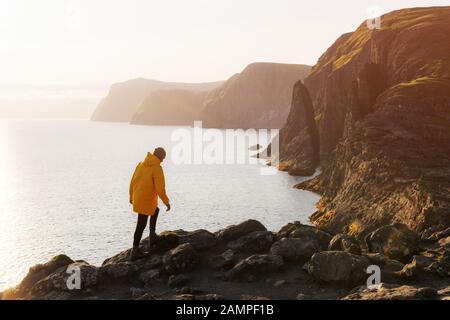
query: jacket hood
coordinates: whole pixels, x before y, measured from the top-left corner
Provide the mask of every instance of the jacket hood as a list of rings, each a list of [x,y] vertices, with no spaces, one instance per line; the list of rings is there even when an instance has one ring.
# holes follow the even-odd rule
[[[143,165],[146,166],[150,167],[151,166],[155,166],[160,165],[161,162],[159,158],[149,152],[146,157],[144,161],[143,160]]]

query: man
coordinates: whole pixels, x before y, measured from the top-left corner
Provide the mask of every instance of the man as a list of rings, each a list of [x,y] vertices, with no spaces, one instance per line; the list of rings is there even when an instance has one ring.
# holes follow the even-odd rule
[[[163,170],[161,164],[167,155],[163,148],[159,147],[155,149],[153,154],[148,153],[146,159],[137,166],[130,183],[130,202],[133,206],[133,211],[137,213],[138,217],[136,229],[134,235],[133,249],[131,255],[131,260],[139,259],[143,256],[139,249],[139,245],[149,217],[150,215],[150,230],[149,247],[157,241],[156,228],[156,224],[159,212],[158,203],[158,196],[167,207],[167,213],[171,208],[165,189],[165,180]]]

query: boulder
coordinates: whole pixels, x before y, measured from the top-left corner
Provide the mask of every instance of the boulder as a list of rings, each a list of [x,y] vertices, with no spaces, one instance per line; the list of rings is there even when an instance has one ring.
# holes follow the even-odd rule
[[[180,240],[179,236],[175,233],[170,231],[165,231],[167,232],[162,232],[159,236],[158,241],[153,245],[150,253],[154,254],[155,253],[162,253],[167,252],[167,251],[177,247],[179,245],[180,241]]]
[[[320,251],[328,250],[327,249],[332,238],[332,235],[324,231],[318,229],[312,226],[304,225],[299,222],[293,222],[295,223],[290,223],[285,226],[281,228],[277,235],[277,239],[288,238],[296,238],[301,239],[305,241],[316,241],[320,247]]]
[[[211,257],[208,261],[208,264],[211,268],[216,270],[221,269],[228,269],[232,267],[234,265],[235,261],[235,254],[233,250],[229,249],[224,252],[220,255],[216,255]]]
[[[151,269],[153,270],[149,270],[142,272],[139,276],[139,280],[142,282],[147,286],[149,286],[159,279],[161,275],[161,271],[158,269]]]
[[[259,296],[245,295],[241,295],[240,298],[240,300],[245,301],[265,301],[272,300],[266,297]]]
[[[186,301],[195,300],[195,296],[191,294],[179,294],[174,296],[173,295],[172,300],[182,301]]]
[[[242,279],[252,281],[261,276],[265,276],[267,273],[276,271],[280,269],[284,264],[282,256],[268,254],[270,255],[253,255],[241,261],[224,275],[227,280]]]
[[[437,292],[435,289],[426,287],[417,287],[405,285],[402,286],[394,284],[388,284],[382,283],[381,285],[375,288],[370,289],[364,286],[362,286],[356,290],[352,293],[343,298],[343,300],[409,300],[428,299],[432,299],[437,296]]]
[[[173,234],[177,235],[179,244],[189,243],[197,250],[201,250],[208,249],[216,245],[217,240],[214,234],[206,230],[200,229],[201,230],[191,231],[192,232],[182,230],[172,231]]]
[[[139,267],[137,265],[127,261],[128,262],[122,262],[103,265],[104,266],[100,267],[100,272],[114,279],[127,277],[138,271]]]
[[[256,231],[251,233],[228,243],[228,247],[234,251],[238,253],[263,253],[268,252],[271,246],[274,241],[274,235],[269,231]]]
[[[66,267],[59,268],[57,272],[53,273],[41,280],[34,284],[30,291],[33,296],[42,296],[49,293],[53,291],[71,291],[76,289],[69,288],[68,283],[72,284],[69,278],[74,274],[67,271],[79,269],[80,279],[80,289],[82,290],[93,287],[97,285],[99,280],[99,273],[98,268],[87,263],[83,261],[84,262],[77,262],[73,263]]]
[[[435,232],[430,236],[429,235],[428,240],[437,241],[443,238],[445,238],[450,237],[450,227],[447,229]]]
[[[359,255],[361,255],[361,249],[358,242],[355,237],[345,234],[336,234],[331,240],[329,244],[328,249],[330,251],[343,251],[354,254]]]
[[[440,246],[445,247],[450,247],[450,236],[448,236],[446,237],[444,239],[444,237],[439,240],[438,242]]]
[[[371,263],[366,257],[356,255],[341,251],[328,251],[324,252],[320,252],[313,255],[310,261],[308,269],[309,273],[317,280],[321,282],[339,285],[350,286],[364,283],[368,276],[366,272],[367,268]]]
[[[163,258],[163,264],[164,270],[170,274],[176,274],[190,271],[196,266],[199,261],[199,258],[193,246],[189,242],[184,244],[180,245],[165,254]]]
[[[24,291],[28,290],[37,282],[42,279],[46,277],[60,268],[65,267],[75,262],[72,259],[65,255],[57,255],[50,260],[46,263],[36,265],[30,268],[28,273],[22,281],[19,286],[20,290],[24,290]]]
[[[234,240],[241,237],[253,232],[260,231],[267,231],[264,225],[258,221],[254,220],[248,220],[237,225],[233,225],[221,230],[217,231],[215,234],[218,240],[227,242],[228,241]]]
[[[205,301],[216,301],[225,300],[225,297],[221,295],[217,294],[204,294],[202,295],[197,295],[194,300]]]
[[[147,291],[143,289],[139,288],[136,288],[132,287],[131,289],[130,287],[130,295],[133,300],[135,300],[141,297],[146,294],[147,294]]]
[[[377,229],[368,235],[365,240],[366,240],[367,246],[370,252],[382,253],[390,258],[404,262],[409,260],[415,252],[417,252],[419,248],[419,238],[416,233],[415,233],[402,224],[395,224],[384,226]]]
[[[316,240],[305,241],[301,239],[295,238],[283,238],[276,242],[271,246],[270,253],[274,255],[278,255],[283,257],[284,259],[292,261],[305,261],[310,259],[313,254],[319,251],[319,245]]]
[[[179,275],[171,275],[168,280],[168,286],[172,288],[176,288],[181,287],[188,283],[190,281],[190,277],[186,275],[182,274],[177,274]]]
[[[139,270],[146,270],[158,268],[162,265],[162,256],[157,254],[152,254],[151,256],[147,256],[142,259],[137,260],[132,262]]]

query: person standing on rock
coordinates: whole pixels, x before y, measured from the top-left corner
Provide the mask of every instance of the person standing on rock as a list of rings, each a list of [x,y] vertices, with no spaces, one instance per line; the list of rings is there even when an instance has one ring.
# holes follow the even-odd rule
[[[129,194],[130,203],[133,207],[133,211],[138,214],[137,224],[134,235],[133,247],[130,259],[134,260],[143,256],[139,249],[139,245],[150,215],[150,230],[149,247],[155,243],[158,239],[156,232],[156,225],[159,212],[158,203],[158,196],[167,207],[167,213],[171,208],[165,189],[165,178],[161,164],[166,156],[166,151],[159,147],[155,149],[153,154],[148,153],[145,160],[138,164],[131,180]]]

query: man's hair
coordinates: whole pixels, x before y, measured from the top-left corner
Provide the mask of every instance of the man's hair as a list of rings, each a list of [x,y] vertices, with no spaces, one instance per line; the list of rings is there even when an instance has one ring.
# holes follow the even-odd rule
[[[165,158],[166,156],[166,151],[161,147],[157,147],[154,151],[154,155],[158,157],[159,158]]]

